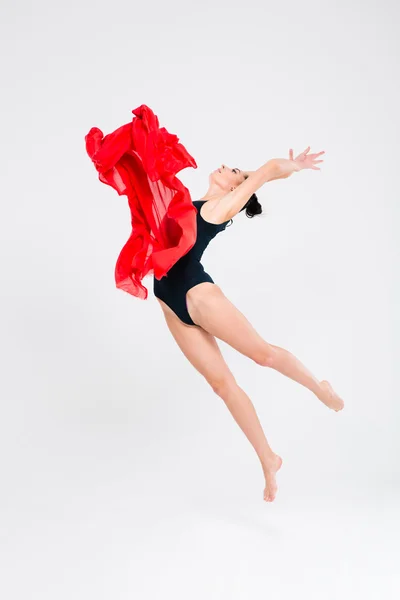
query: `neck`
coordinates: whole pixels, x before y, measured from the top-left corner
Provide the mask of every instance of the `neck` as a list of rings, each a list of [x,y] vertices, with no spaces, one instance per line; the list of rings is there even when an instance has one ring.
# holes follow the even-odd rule
[[[203,197],[200,198],[200,200],[218,200],[223,197],[227,193],[220,186],[213,184],[211,185],[210,185],[206,193]]]

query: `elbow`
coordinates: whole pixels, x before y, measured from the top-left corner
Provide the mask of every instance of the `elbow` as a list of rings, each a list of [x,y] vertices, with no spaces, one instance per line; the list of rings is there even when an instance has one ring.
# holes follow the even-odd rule
[[[273,180],[279,177],[279,172],[280,170],[278,162],[275,158],[271,158],[263,167],[263,171],[264,177],[266,182]]]

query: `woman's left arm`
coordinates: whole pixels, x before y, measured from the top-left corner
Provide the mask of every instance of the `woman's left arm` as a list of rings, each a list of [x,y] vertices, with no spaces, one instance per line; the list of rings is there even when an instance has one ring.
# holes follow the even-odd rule
[[[217,201],[213,213],[215,222],[221,223],[227,221],[232,218],[241,211],[243,207],[252,195],[267,182],[288,177],[294,172],[309,168],[316,170],[321,170],[314,165],[324,161],[315,159],[325,151],[315,154],[308,154],[310,147],[309,147],[294,159],[292,149],[289,150],[289,159],[279,158],[274,158],[269,160],[256,171],[246,171],[249,176],[235,188]]]
[[[311,147],[308,147],[294,159],[292,149],[289,150],[289,159],[283,159],[275,158],[274,163],[277,168],[273,177],[269,177],[269,181],[286,178],[290,176],[293,172],[307,169],[320,170],[320,168],[315,165],[324,161],[315,159],[325,153],[325,151],[313,154],[308,154]],[[256,172],[247,170],[242,172],[248,176]]]

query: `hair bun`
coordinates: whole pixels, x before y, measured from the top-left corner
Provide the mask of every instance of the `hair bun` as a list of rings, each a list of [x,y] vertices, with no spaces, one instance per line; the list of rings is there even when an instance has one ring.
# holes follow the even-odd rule
[[[255,193],[253,193],[249,200],[247,202],[241,210],[246,210],[246,216],[250,218],[253,218],[254,216],[262,213],[262,206],[259,202],[257,197]]]

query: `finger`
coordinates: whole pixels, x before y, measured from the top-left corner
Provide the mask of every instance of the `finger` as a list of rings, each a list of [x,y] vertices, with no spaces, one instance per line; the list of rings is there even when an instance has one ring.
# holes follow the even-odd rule
[[[308,147],[301,153],[300,153],[296,159],[296,160],[298,159],[303,160],[306,156],[310,149],[310,146]]]
[[[325,161],[322,160],[314,160],[313,162],[314,164],[317,163],[321,163]]]
[[[314,170],[320,170],[320,168],[319,167],[311,166],[310,168]]]
[[[321,151],[321,152],[315,154],[315,156],[317,156],[321,155],[325,153],[325,151]]]
[[[289,159],[292,160],[293,160],[293,149],[289,149]]]

